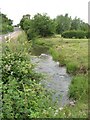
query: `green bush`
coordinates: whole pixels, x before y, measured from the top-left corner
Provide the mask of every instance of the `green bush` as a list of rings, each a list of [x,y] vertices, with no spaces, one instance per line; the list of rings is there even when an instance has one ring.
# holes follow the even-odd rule
[[[80,31],[70,30],[71,31],[66,31],[62,33],[62,37],[67,38],[81,38],[79,39],[84,38],[86,37],[86,33],[84,31]]]
[[[37,35],[37,33],[32,29],[28,29],[26,33],[27,35],[28,40],[33,40]]]
[[[88,32],[90,31],[86,32],[86,38],[89,38],[90,40],[90,32]]]
[[[14,31],[14,27],[9,25],[7,29],[8,29],[8,32],[13,32]]]

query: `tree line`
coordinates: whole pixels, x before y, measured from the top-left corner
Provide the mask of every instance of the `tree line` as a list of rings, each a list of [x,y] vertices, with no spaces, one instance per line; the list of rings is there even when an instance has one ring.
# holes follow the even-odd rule
[[[24,15],[23,16],[20,22],[20,25],[23,30],[25,30],[25,31],[27,35],[29,40],[30,40],[38,36],[40,37],[44,37],[51,36],[55,34],[61,34],[63,38],[64,37],[71,38],[73,37],[78,38],[86,38],[84,37],[88,38],[88,31],[90,27],[88,23],[83,22],[81,19],[76,17],[73,20],[68,14],[62,15],[60,15],[53,19],[50,18],[46,13],[44,14],[37,13],[36,16],[35,14],[33,18],[30,18],[32,17],[28,14]]]

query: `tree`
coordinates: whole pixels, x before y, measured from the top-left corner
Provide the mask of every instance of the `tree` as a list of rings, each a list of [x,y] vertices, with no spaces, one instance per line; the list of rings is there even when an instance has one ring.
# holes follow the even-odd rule
[[[86,23],[82,21],[80,27],[80,29],[84,31],[88,31],[88,29],[89,25]]]
[[[38,14],[35,15],[33,19],[33,26],[35,30],[36,32],[37,30],[38,35],[43,36],[41,37],[52,36],[50,35],[54,34],[55,28],[53,20],[49,19],[51,18],[46,15],[48,14],[44,14],[42,15],[38,13]]]
[[[74,30],[80,30],[81,21],[80,18],[75,17],[72,21],[71,24],[71,28],[69,29]]]
[[[30,25],[30,15],[28,14],[24,15],[23,15],[22,19],[20,21],[20,25],[23,30],[28,30]]]
[[[47,14],[43,14],[43,15],[38,13],[38,14],[35,15],[32,19],[28,19],[28,18],[24,16],[20,22],[21,28],[25,30],[27,34],[29,40],[30,40],[37,36],[45,37],[53,35],[55,32],[55,25],[53,20],[49,18],[51,17],[47,16]]]
[[[59,33],[60,34],[67,30],[69,30],[71,26],[71,17],[68,16],[68,14],[65,14],[65,16],[61,15],[56,17],[55,21],[56,27],[56,33]]]

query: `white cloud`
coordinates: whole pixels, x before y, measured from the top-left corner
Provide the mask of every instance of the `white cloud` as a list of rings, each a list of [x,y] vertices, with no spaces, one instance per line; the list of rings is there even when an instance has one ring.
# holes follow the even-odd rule
[[[22,17],[22,15],[29,13],[29,14],[33,16],[34,14],[39,13],[46,13],[53,18],[57,16],[58,15],[62,14],[69,13],[70,17],[71,15],[73,19],[75,16],[79,17],[86,22],[88,22],[88,0],[0,0],[0,7],[2,12],[8,15],[8,17],[14,20],[14,24],[20,23],[19,22]]]

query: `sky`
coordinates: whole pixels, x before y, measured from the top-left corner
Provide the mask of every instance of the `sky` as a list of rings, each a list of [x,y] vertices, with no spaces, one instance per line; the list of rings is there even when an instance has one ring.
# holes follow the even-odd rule
[[[88,22],[88,4],[89,0],[0,0],[0,8],[2,13],[6,14],[9,18],[13,20],[14,24],[18,24],[20,21],[23,15],[28,14],[30,14],[32,18],[35,14],[40,13],[47,13],[51,18],[55,18],[58,15],[65,15],[65,13],[67,13],[73,18],[77,17],[76,16],[85,22]]]

